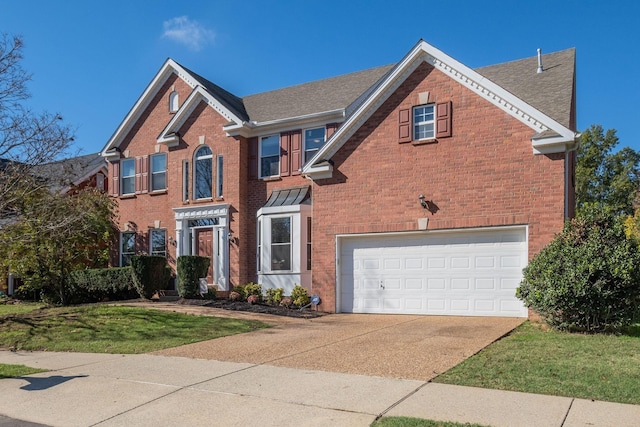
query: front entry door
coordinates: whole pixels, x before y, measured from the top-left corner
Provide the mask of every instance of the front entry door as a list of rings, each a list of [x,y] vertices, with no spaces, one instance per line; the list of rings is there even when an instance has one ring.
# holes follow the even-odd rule
[[[214,259],[213,255],[214,249],[214,242],[213,238],[214,234],[213,229],[196,229],[195,235],[196,247],[196,255],[207,257],[211,260],[207,275],[207,283],[212,284],[214,283],[213,270]]]

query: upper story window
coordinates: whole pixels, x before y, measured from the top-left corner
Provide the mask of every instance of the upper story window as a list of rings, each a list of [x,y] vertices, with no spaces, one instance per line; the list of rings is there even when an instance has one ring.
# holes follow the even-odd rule
[[[150,255],[166,256],[166,230],[162,229],[150,229]]]
[[[135,159],[131,158],[132,159],[123,159],[121,162],[121,195],[135,194]]]
[[[213,154],[211,150],[208,146],[203,145],[196,151],[194,163],[194,193],[195,199],[203,199],[212,197],[212,178]]]
[[[434,104],[430,104],[413,107],[413,139],[415,141],[435,138],[435,123]]]
[[[271,136],[263,137],[260,139],[259,150],[259,159],[260,169],[259,178],[265,178],[280,175],[280,139],[279,135],[273,135]]]
[[[321,128],[308,129],[304,131],[304,163],[308,162],[324,144],[326,139],[326,127],[319,127]]]
[[[165,153],[153,155],[151,157],[151,191],[163,190],[167,188],[166,171],[167,173],[167,157]]]
[[[173,113],[177,112],[179,108],[179,96],[178,92],[174,91],[169,95],[169,110],[172,114]]]

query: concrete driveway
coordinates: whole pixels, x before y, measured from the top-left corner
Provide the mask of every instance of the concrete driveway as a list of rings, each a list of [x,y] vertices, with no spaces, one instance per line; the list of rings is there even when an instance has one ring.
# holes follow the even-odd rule
[[[525,320],[520,318],[463,317],[439,316],[340,314],[334,314],[312,319],[279,318],[275,316],[236,314],[247,319],[255,318],[276,325],[271,328],[178,347],[160,351],[154,354],[244,363],[261,364],[283,367],[426,381],[451,368],[509,332]],[[218,315],[212,309],[202,308],[201,314]],[[226,316],[236,316],[227,312]]]

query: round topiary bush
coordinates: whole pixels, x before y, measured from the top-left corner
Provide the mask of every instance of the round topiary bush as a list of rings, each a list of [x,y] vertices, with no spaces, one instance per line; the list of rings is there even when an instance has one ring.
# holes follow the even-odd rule
[[[518,297],[543,317],[548,324],[556,329],[591,332],[613,330],[632,323],[640,305],[640,253],[636,241],[626,238],[623,217],[613,215],[602,209],[591,207],[576,218],[566,222],[563,232],[555,237],[551,243],[535,256],[524,270],[524,277],[517,291]]]

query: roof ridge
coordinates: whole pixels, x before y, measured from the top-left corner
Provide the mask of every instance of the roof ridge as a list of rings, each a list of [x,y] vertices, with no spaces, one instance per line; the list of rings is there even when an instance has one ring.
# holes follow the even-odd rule
[[[486,68],[505,65],[521,61],[534,59],[537,58],[537,55],[538,54],[518,59],[511,60],[503,62],[496,63],[473,68],[474,71],[477,71]],[[548,55],[551,55],[570,51],[574,51],[577,49],[574,47],[560,50],[546,53],[541,53],[543,58]]]

